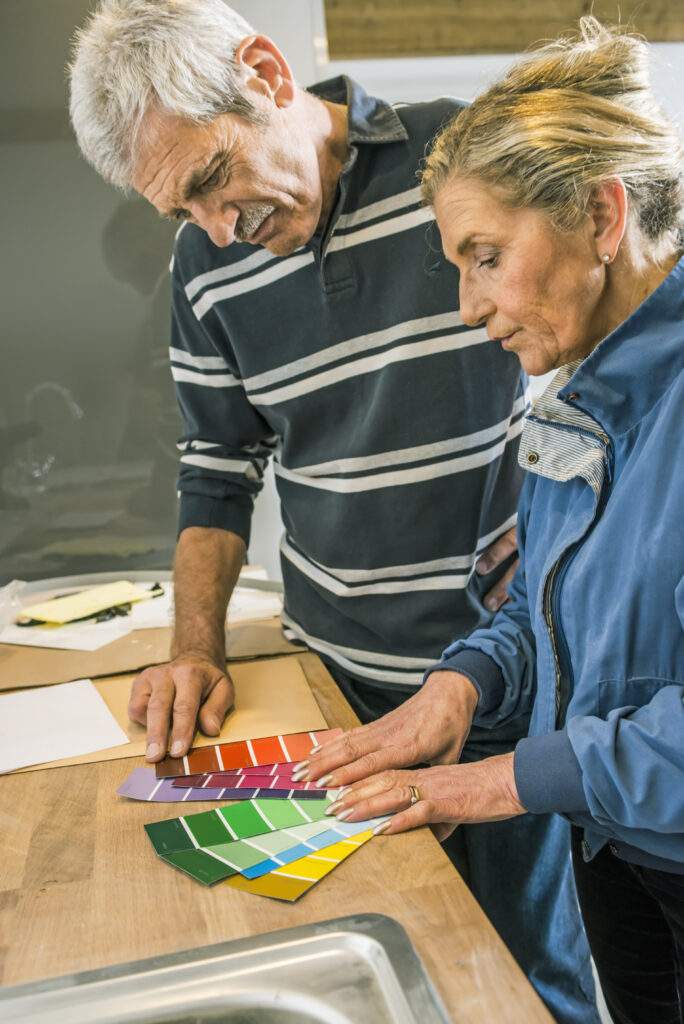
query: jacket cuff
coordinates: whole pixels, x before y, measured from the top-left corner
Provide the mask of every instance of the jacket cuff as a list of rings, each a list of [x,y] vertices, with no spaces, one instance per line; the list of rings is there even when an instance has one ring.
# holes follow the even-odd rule
[[[224,500],[196,494],[181,492],[178,521],[178,533],[191,526],[217,528],[232,532],[242,538],[247,546],[249,545],[253,503],[250,498],[242,499],[233,497]]]
[[[423,677],[423,683],[431,673],[435,671],[447,670],[461,673],[471,680],[478,693],[477,715],[483,714],[495,709],[502,703],[505,691],[503,675],[498,665],[487,655],[478,650],[471,648],[467,648],[459,651],[455,654],[428,669]]]
[[[519,798],[526,810],[532,813],[567,813],[590,810],[583,788],[581,768],[570,743],[566,729],[556,732],[524,738],[517,743],[514,756],[514,775]]]

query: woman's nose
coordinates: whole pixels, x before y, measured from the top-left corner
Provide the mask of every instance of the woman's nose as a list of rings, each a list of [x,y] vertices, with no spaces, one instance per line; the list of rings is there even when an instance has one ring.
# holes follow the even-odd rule
[[[466,284],[461,277],[459,292],[459,311],[461,318],[466,325],[473,327],[480,325],[495,311],[495,303],[480,290],[475,287]]]

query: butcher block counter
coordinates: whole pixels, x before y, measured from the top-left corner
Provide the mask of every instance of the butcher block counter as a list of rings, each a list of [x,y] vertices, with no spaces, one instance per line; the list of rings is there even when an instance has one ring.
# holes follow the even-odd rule
[[[370,913],[389,915],[405,928],[452,1019],[459,1024],[519,1024],[549,1024],[551,1018],[427,827],[401,836],[374,838],[296,903],[288,904],[219,886],[207,888],[160,862],[144,833],[143,823],[176,816],[178,805],[142,803],[117,796],[115,791],[141,759],[130,758],[8,775],[0,779],[0,982],[10,986],[170,953],[338,917]],[[317,656],[309,653],[294,653],[329,725],[350,728],[358,722]],[[193,813],[216,805],[193,803]]]

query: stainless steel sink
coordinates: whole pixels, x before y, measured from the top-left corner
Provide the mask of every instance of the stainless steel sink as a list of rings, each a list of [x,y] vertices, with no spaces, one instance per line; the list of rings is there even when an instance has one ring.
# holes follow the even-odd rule
[[[10,1024],[194,1024],[449,1024],[445,1011],[404,929],[392,918],[373,913],[332,920],[136,962],[0,990],[0,1021]]]

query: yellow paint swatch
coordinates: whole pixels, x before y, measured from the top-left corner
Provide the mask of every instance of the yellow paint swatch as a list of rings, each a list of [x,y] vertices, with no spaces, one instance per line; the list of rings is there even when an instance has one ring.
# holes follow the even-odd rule
[[[101,611],[115,606],[151,598],[152,593],[134,585],[127,581],[119,581],[88,589],[74,594],[22,608],[21,616],[49,622],[62,624],[94,615]]]
[[[224,884],[246,892],[292,902],[298,899],[374,835],[370,829],[351,838],[337,843],[277,869],[266,875],[253,879],[248,879],[239,874],[226,880]]]

